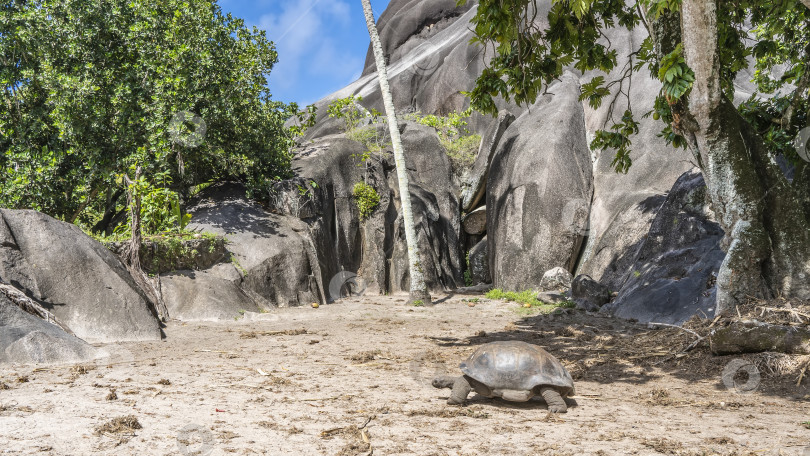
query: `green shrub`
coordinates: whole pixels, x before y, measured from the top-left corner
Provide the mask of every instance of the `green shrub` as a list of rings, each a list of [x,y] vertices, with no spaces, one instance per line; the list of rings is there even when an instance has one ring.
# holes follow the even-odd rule
[[[328,117],[342,119],[344,123],[345,132],[349,132],[358,127],[360,120],[364,118],[365,114],[362,108],[358,103],[363,100],[361,96],[349,96],[349,97],[338,99],[328,105],[327,109]]]
[[[144,176],[139,177],[129,188],[134,197],[140,197],[141,201],[140,215],[141,219],[141,232],[145,236],[168,232],[184,232],[192,216],[181,210],[179,195],[168,188],[172,183],[168,173],[158,173],[156,184],[151,183]],[[131,216],[114,230],[115,234],[123,235],[130,232]]]
[[[364,182],[357,182],[353,189],[353,195],[356,199],[361,219],[365,219],[372,214],[379,204],[380,198],[378,194],[374,188]]]
[[[352,129],[346,133],[346,138],[359,142],[364,146],[365,150],[361,157],[362,162],[364,162],[370,158],[373,154],[382,154],[383,150],[391,144],[387,134],[380,134],[377,127],[373,125],[365,127]]]
[[[410,120],[435,129],[442,145],[451,161],[454,170],[458,172],[471,166],[475,159],[481,140],[480,135],[469,133],[467,120],[473,111],[469,109],[460,113],[452,112],[446,116],[427,115],[423,116],[418,113],[413,113],[405,116],[405,120]]]

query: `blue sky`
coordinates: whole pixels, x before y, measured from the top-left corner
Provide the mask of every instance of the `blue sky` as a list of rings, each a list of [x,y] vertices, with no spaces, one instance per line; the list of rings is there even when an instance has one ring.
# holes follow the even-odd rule
[[[229,12],[245,20],[246,24],[266,30],[268,38],[276,44],[280,59],[269,77],[269,86],[275,100],[305,104],[312,103],[355,80],[362,71],[369,42],[369,38],[360,0],[220,0],[219,3],[224,12]],[[370,0],[377,19],[390,0]]]

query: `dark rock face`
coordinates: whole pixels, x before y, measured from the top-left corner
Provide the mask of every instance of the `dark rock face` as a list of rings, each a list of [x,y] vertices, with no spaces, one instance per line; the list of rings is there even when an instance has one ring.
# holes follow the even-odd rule
[[[571,270],[577,259],[587,224],[592,188],[590,152],[586,143],[583,110],[579,100],[579,85],[577,79],[569,73],[548,90],[554,95],[546,95],[535,104],[531,110],[516,120],[506,132],[491,165],[487,186],[487,221],[490,267],[495,287],[513,290],[530,289],[540,284],[544,272],[559,265]]]
[[[494,122],[493,121],[482,137],[482,142],[472,168],[463,176],[461,187],[461,203],[463,212],[470,212],[484,199],[488,174],[492,159],[505,132],[515,119],[514,115],[507,111],[502,111]]]
[[[0,293],[0,363],[18,363],[22,364],[39,363],[53,364],[82,362],[94,359],[98,353],[95,348],[78,338],[67,333],[60,328],[39,318],[25,312],[14,304],[5,296]]]
[[[40,303],[79,338],[92,343],[101,342],[159,340],[162,335],[157,317],[151,310],[150,304],[116,256],[102,245],[83,233],[77,226],[59,221],[35,211],[0,209],[0,280],[15,286]]]
[[[316,141],[302,150],[294,161],[295,180],[317,183],[306,216],[300,216],[309,226],[321,266],[323,284],[347,271],[358,274],[365,293],[374,294],[409,290],[410,282],[406,242],[400,209],[398,180],[391,150],[387,149],[363,162],[361,158],[366,149],[359,143],[340,136],[329,136]],[[411,198],[425,279],[430,291],[454,289],[463,284],[460,248],[460,215],[457,186],[453,179],[451,164],[443,150],[434,129],[407,121],[400,126],[410,180]],[[378,206],[368,218],[361,221],[356,199],[352,193],[354,185],[362,181],[374,188],[380,198]],[[283,208],[273,207],[279,212],[288,213]],[[331,300],[340,296],[327,296]]]
[[[604,285],[594,280],[590,276],[584,275],[579,275],[572,281],[571,295],[578,309],[590,311],[598,310],[610,301],[610,290]]]
[[[637,319],[641,322],[655,322],[677,324],[684,322],[694,315],[713,315],[716,274],[725,256],[720,246],[724,233],[718,224],[713,221],[706,202],[706,187],[702,176],[696,169],[682,175],[677,181],[659,210],[643,242],[635,249],[636,253],[632,261],[632,274],[621,287],[618,297],[605,309],[620,317]]]
[[[484,239],[474,246],[469,253],[469,266],[473,285],[482,284],[480,283],[488,284],[492,283],[492,279],[489,268],[489,261],[487,249],[488,247],[488,242],[485,236]]]
[[[321,279],[320,266],[306,224],[296,218],[268,213],[257,204],[246,199],[244,187],[232,184],[224,184],[210,187],[201,193],[187,211],[193,216],[189,228],[203,230],[227,237],[234,264],[243,273],[241,288],[258,303],[266,307],[275,306],[280,307],[295,306],[325,301]]]

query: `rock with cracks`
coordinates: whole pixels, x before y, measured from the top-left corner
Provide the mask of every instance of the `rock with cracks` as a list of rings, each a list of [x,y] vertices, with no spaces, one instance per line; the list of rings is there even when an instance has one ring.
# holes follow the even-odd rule
[[[24,364],[39,363],[50,364],[83,362],[96,358],[97,350],[86,342],[66,332],[54,324],[45,321],[22,310],[5,296],[0,293],[0,363],[15,363]]]
[[[143,292],[136,286],[129,273],[116,256],[101,244],[86,235],[76,226],[34,211],[0,209],[0,280],[16,287],[41,304],[78,337],[90,343],[104,342],[157,340],[162,336],[159,322]]]

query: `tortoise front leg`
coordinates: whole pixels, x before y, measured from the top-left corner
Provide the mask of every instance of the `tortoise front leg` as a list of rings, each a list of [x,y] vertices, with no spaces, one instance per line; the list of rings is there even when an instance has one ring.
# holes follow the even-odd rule
[[[432,381],[432,386],[436,388],[443,389],[443,388],[452,389],[456,381],[457,377],[451,376],[436,376]]]
[[[466,401],[467,397],[471,391],[471,386],[467,380],[464,376],[460,376],[455,379],[452,390],[451,394],[447,402],[450,405],[462,405]]]
[[[567,413],[567,406],[565,402],[562,397],[556,389],[549,387],[540,387],[540,393],[546,402],[548,406],[548,410],[552,413]]]

